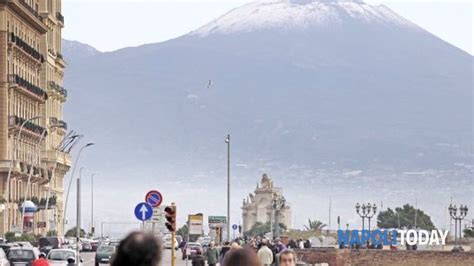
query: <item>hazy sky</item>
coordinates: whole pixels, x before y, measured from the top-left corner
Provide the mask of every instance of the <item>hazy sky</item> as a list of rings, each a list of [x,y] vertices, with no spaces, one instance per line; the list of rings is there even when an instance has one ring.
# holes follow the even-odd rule
[[[66,18],[66,27],[64,31],[64,38],[83,42],[89,44],[102,51],[110,51],[130,46],[136,46],[147,43],[160,42],[185,34],[207,23],[233,8],[238,7],[252,0],[138,0],[63,0],[63,12]],[[473,21],[474,6],[471,0],[366,0],[367,3],[384,4],[403,16],[441,38],[474,55],[473,40]]]

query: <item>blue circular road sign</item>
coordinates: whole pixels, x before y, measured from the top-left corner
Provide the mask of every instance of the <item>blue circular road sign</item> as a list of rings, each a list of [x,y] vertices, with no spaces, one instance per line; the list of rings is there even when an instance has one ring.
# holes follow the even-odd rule
[[[237,230],[238,228],[239,227],[235,224],[233,224],[232,227],[233,230]]]
[[[153,214],[153,209],[151,205],[145,202],[143,202],[138,204],[137,204],[135,208],[134,213],[137,219],[141,221],[145,221],[151,219],[151,218]]]

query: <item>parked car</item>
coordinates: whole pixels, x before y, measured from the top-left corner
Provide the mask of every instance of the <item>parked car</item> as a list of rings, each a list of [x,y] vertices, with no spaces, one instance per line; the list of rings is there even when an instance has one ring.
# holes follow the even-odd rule
[[[76,257],[76,251],[71,249],[52,249],[47,256],[47,259],[50,265],[51,266],[67,265],[67,259],[71,257],[77,258]],[[76,265],[81,266],[83,261],[81,257],[79,264],[76,263]]]
[[[50,250],[54,249],[58,249],[63,247],[64,243],[64,239],[60,237],[43,237],[39,239],[39,248],[40,252],[47,254],[48,254]]]
[[[164,248],[166,249],[170,249],[172,248],[172,237],[170,236],[165,236],[164,239]],[[175,237],[173,240],[174,240],[174,244],[175,250],[178,250],[178,243]]]
[[[38,249],[33,247],[11,247],[7,254],[7,259],[9,260],[10,264],[17,266],[24,266],[31,265],[31,264],[34,260],[38,259],[40,253]]]
[[[187,259],[185,258],[192,259],[193,259],[200,250],[201,255],[203,253],[203,249],[201,245],[201,244],[194,242],[189,242],[191,243],[187,243],[182,253],[182,259],[185,260]]]
[[[98,266],[99,264],[106,263],[108,264],[110,261],[116,250],[116,246],[102,245],[97,248],[97,249],[95,257],[95,266]]]
[[[2,250],[4,249],[0,249],[0,266],[10,266],[10,262],[8,260],[6,256],[6,253]]]
[[[4,251],[5,254],[9,252],[7,251],[11,250],[9,249],[14,246],[14,245],[7,243],[2,243],[4,244],[0,244],[0,248]]]

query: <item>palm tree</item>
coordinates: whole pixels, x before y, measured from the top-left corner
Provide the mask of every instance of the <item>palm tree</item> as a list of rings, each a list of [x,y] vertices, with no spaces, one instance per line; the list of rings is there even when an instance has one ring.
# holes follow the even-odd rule
[[[305,225],[304,227],[306,231],[317,231],[322,230],[325,226],[326,228],[326,224],[318,220],[314,220],[308,219],[308,225]]]

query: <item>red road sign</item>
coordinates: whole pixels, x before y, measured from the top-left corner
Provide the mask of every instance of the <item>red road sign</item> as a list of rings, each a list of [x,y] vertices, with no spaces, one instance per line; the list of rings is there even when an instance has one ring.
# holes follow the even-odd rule
[[[155,190],[152,190],[148,192],[145,197],[145,202],[146,202],[152,206],[154,208],[159,207],[163,201],[163,199],[162,195],[159,191]]]

